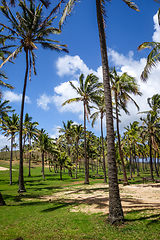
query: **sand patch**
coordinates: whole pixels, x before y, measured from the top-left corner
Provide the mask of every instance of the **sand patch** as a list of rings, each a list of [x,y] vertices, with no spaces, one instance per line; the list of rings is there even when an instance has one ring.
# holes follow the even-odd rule
[[[8,169],[10,168],[1,167],[0,166],[0,171],[10,170]],[[14,169],[12,169],[12,171],[17,171]]]
[[[74,212],[81,211],[89,214],[92,213],[102,213],[107,214],[109,211],[109,198],[108,185],[103,183],[102,184],[98,184],[86,186],[87,185],[74,186],[71,191],[71,187],[67,188],[68,187],[63,187],[63,191],[55,193],[50,196],[41,196],[39,200],[44,201],[48,200],[51,202],[55,200],[62,201],[66,203],[75,203],[76,205],[69,208],[69,211]],[[138,185],[132,185],[126,186],[120,185],[120,194],[122,206],[124,212],[128,212],[133,210],[150,209],[154,209],[160,212],[160,184],[140,184]]]

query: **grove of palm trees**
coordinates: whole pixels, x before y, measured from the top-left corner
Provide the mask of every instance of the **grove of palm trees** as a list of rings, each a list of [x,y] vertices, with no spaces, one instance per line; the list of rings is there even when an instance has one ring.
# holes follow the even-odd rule
[[[63,40],[66,26],[70,24],[74,10],[81,3],[76,0],[58,0],[53,7],[52,1],[26,0],[9,1],[3,0],[0,4],[0,87],[0,142],[7,138],[8,144],[2,145],[0,156],[0,239],[141,239],[159,239],[160,201],[160,161],[160,92],[147,96],[146,102],[147,109],[140,109],[140,103],[143,93],[137,78],[126,71],[120,71],[119,67],[111,65],[110,54],[110,49],[107,45],[110,37],[107,33],[107,18],[108,4],[112,1],[96,0],[94,6],[101,65],[101,75],[94,70],[86,74],[86,65],[77,75],[74,71],[74,64],[69,66],[73,75],[67,83],[66,97],[58,100],[53,96],[41,95],[43,101],[38,105],[51,112],[47,104],[55,104],[59,102],[61,116],[68,110],[67,118],[59,123],[57,137],[46,130],[50,121],[54,125],[58,118],[57,114],[53,114],[52,118],[46,118],[47,114],[36,115],[32,116],[30,109],[34,103],[30,103],[29,92],[36,94],[41,88],[41,82],[36,82],[36,88],[32,88],[33,81],[40,78],[38,72],[44,67],[43,86],[50,84],[51,89],[54,82],[45,80],[50,77],[45,60],[49,51],[57,55],[69,53],[70,47]],[[151,49],[141,75],[142,81],[146,81],[153,70],[159,67],[159,42],[146,42],[136,47],[140,50],[147,48]],[[14,72],[13,77],[22,82],[22,91],[20,95],[19,112],[13,107],[13,95],[9,92],[18,90],[11,78],[7,78],[7,70],[19,64],[20,72]],[[131,104],[137,115],[136,119],[130,118],[132,120],[122,129],[124,116],[131,116],[129,106]],[[134,2],[122,0],[133,12],[141,14],[139,8]],[[79,114],[81,108],[81,114],[78,122],[74,120],[73,113]],[[67,64],[62,67],[61,76],[65,68],[68,75]],[[157,20],[160,28],[160,16],[158,11]],[[12,98],[5,99],[7,92]],[[39,57],[43,63],[40,68]],[[83,33],[79,32],[79,37],[82,38]],[[42,126],[42,118],[46,120]]]

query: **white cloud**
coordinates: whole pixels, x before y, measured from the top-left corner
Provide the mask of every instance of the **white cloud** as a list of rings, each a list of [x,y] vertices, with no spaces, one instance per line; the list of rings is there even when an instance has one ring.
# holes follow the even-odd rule
[[[156,42],[159,42],[160,36],[160,29],[158,21],[158,12],[153,16],[154,26],[155,31],[152,37],[152,40]]]
[[[3,99],[8,100],[11,102],[21,102],[22,98],[22,94],[18,94],[8,90],[6,91],[4,91],[3,94]],[[30,98],[27,96],[25,96],[25,102],[27,103],[31,103]]]
[[[53,130],[54,132],[54,134],[50,134],[50,137],[53,138],[58,138],[60,134],[59,131],[59,129],[62,127],[60,126],[54,126]]]
[[[10,148],[10,139],[9,141],[7,137],[4,137],[4,135],[0,135],[0,149],[4,148],[6,145]]]
[[[48,105],[49,103],[53,103],[53,96],[49,96],[45,94],[42,94],[38,100],[37,98],[37,103],[38,107],[40,107],[45,110],[49,110],[49,106]]]
[[[54,88],[54,90],[56,94],[54,97],[54,102],[58,110],[58,111],[63,112],[68,112],[78,113],[83,111],[83,105],[81,101],[79,102],[75,102],[70,104],[66,104],[66,105],[62,107],[62,103],[63,103],[67,100],[73,98],[79,97],[75,90],[72,88],[69,82],[66,82],[62,83],[58,86]],[[79,85],[78,81],[72,81],[72,82],[77,88]]]
[[[80,57],[76,55],[76,56],[65,55],[64,57],[59,57],[56,63],[57,70],[57,74],[61,77],[65,75],[75,76],[76,75],[82,73],[85,75],[86,75],[93,72],[93,70],[88,68],[87,66]]]

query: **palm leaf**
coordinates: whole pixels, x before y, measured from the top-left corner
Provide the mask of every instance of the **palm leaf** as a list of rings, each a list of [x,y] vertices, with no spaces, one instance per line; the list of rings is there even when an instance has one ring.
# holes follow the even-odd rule
[[[59,26],[60,30],[63,24],[66,19],[66,17],[70,15],[73,8],[76,2],[78,2],[78,0],[69,0],[66,5],[63,11],[62,16],[59,22]]]

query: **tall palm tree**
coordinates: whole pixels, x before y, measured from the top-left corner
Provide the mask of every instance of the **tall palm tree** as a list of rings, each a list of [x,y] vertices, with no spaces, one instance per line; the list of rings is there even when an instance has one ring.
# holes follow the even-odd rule
[[[134,103],[138,110],[139,110],[139,106],[131,96],[130,94],[139,95],[141,96],[143,94],[139,91],[139,87],[137,83],[136,82],[135,78],[132,77],[126,73],[124,73],[120,76],[118,75],[116,70],[114,66],[114,68],[113,70],[110,74],[111,85],[111,89],[113,93],[114,101],[115,99],[116,117],[116,123],[117,129],[118,143],[119,151],[122,164],[124,182],[128,184],[128,182],[125,167],[123,156],[123,152],[121,146],[120,134],[119,129],[119,109],[120,109],[124,110],[126,114],[129,114],[129,111],[127,109],[127,104],[130,100],[131,101]]]
[[[102,85],[99,81],[98,77],[92,74],[88,75],[85,80],[84,77],[84,75],[82,73],[79,78],[79,87],[76,87],[71,81],[70,83],[71,87],[76,91],[79,96],[75,98],[69,99],[62,104],[62,106],[75,102],[83,101],[84,115],[84,149],[85,155],[84,153],[85,159],[85,180],[84,184],[89,184],[89,179],[88,168],[86,150],[86,116],[89,121],[90,109],[89,103],[95,102],[100,93],[100,89],[102,86]]]
[[[119,189],[118,185],[117,172],[115,154],[114,133],[113,119],[112,106],[112,102],[110,85],[109,76],[109,69],[107,51],[106,41],[105,24],[105,0],[96,0],[97,19],[99,34],[100,45],[101,53],[102,65],[103,77],[104,93],[105,97],[106,115],[107,137],[107,147],[108,167],[109,189],[109,221],[113,223],[113,222],[117,222],[123,220],[124,217],[119,194]],[[129,7],[137,11],[139,11],[137,7],[134,3],[129,0],[123,0]]]
[[[0,126],[3,131],[4,136],[9,137],[10,140],[11,138],[11,147],[10,164],[10,185],[12,185],[12,166],[13,150],[13,144],[15,137],[15,136],[17,133],[19,129],[19,117],[18,115],[13,113],[12,117],[6,116],[4,118],[3,124],[4,125]]]
[[[43,18],[43,13],[42,11],[43,5],[38,5],[38,7],[35,6],[31,0],[28,8],[25,2],[20,0],[18,4],[22,11],[22,13],[18,12],[16,14],[16,19],[7,5],[6,1],[4,0],[0,9],[3,14],[11,23],[12,27],[7,26],[1,23],[0,22],[0,26],[2,26],[11,32],[11,33],[16,39],[20,43],[16,49],[1,65],[2,66],[13,57],[15,58],[20,51],[24,50],[26,59],[26,69],[25,74],[23,91],[22,98],[20,118],[19,138],[20,156],[19,179],[19,192],[26,191],[24,186],[23,169],[23,153],[22,140],[23,120],[24,104],[26,89],[28,74],[29,72],[29,80],[31,77],[31,67],[33,67],[34,73],[36,76],[35,61],[35,55],[34,50],[39,48],[35,45],[39,44],[45,49],[47,48],[52,50],[61,51],[67,51],[66,45],[62,45],[57,41],[47,38],[51,34],[59,34],[60,30],[55,28],[51,26],[53,21],[55,17],[51,18]]]
[[[97,107],[94,108],[98,110],[92,114],[90,118],[93,119],[92,122],[92,127],[93,127],[95,122],[97,119],[99,114],[100,114],[101,126],[101,131],[102,149],[103,159],[103,163],[104,179],[104,183],[106,183],[107,182],[105,161],[104,146],[103,130],[103,118],[105,114],[106,110],[105,105],[104,94],[101,96],[100,96],[99,100],[95,102],[97,106]]]

